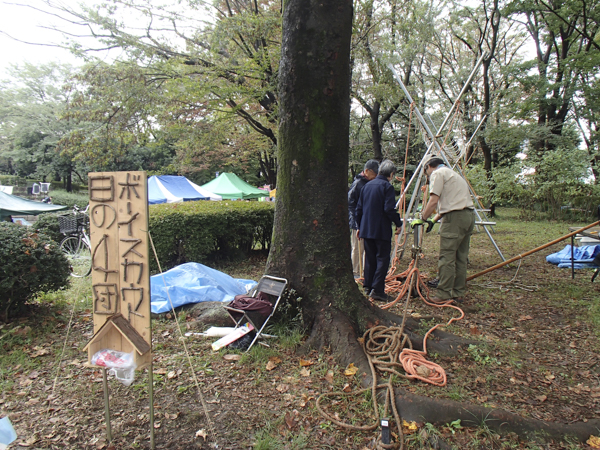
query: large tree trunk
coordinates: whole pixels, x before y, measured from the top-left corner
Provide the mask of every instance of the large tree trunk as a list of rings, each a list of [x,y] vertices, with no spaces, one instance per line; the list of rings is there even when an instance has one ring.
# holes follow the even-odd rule
[[[352,19],[352,2],[348,0],[333,0],[325,3],[309,0],[289,0],[285,4],[279,85],[280,99],[280,115],[278,157],[278,178],[274,232],[266,273],[286,277],[300,299],[304,322],[311,332],[306,345],[314,348],[329,347],[340,356],[341,362],[351,361],[368,371],[366,358],[357,340],[367,328],[376,324],[397,325],[401,318],[371,305],[361,293],[353,279],[350,256],[350,238],[348,225],[347,188],[350,101],[349,90],[350,71],[349,54]],[[437,352],[446,353],[457,341],[439,334],[440,341],[431,343]],[[416,348],[421,345],[421,337],[411,334]]]
[[[350,67],[349,55],[353,8],[351,0],[335,0],[324,3],[310,0],[290,0],[285,3],[279,82],[280,102],[280,115],[278,157],[278,180],[274,231],[267,271],[287,278],[301,300],[305,323],[313,329],[313,338],[323,345],[329,340],[322,335],[332,320],[347,322],[340,311],[345,311],[355,318],[357,306],[366,303],[353,280],[350,257],[350,238],[348,225],[347,190],[350,97],[349,92]],[[347,333],[351,333],[352,327],[345,323]]]

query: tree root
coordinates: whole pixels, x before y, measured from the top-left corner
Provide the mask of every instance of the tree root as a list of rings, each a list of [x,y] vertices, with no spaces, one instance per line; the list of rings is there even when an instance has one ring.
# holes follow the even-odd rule
[[[556,440],[565,440],[569,435],[580,441],[586,441],[590,435],[599,435],[600,420],[596,419],[569,424],[550,422],[524,417],[499,409],[486,408],[475,404],[458,402],[444,399],[437,399],[416,395],[399,388],[396,388],[396,404],[400,415],[404,420],[431,423],[435,425],[444,425],[459,419],[464,426],[485,426],[499,434],[515,433],[523,439]],[[317,348],[321,348],[326,345],[335,350],[338,361],[345,365],[352,363],[359,368],[359,374],[363,387],[368,388],[373,382],[367,358],[358,342],[358,337],[348,317],[342,313],[331,317],[324,323],[320,323],[315,326],[308,342]],[[434,333],[437,339],[428,341],[428,350],[446,354],[456,351],[459,346],[469,342],[446,332]],[[422,337],[407,330],[415,347],[422,346]],[[397,325],[399,317],[390,313],[391,319],[387,324]],[[418,330],[418,322],[407,324]]]
[[[590,435],[599,435],[600,420],[596,419],[568,424],[550,422],[524,417],[499,409],[486,408],[475,404],[419,396],[398,388],[396,388],[396,405],[403,420],[430,423],[436,425],[444,425],[459,419],[464,426],[484,426],[500,434],[514,433],[523,438],[564,440],[568,435],[580,441],[586,441]],[[362,385],[367,388],[372,382],[368,360],[359,343],[355,325],[346,314],[332,310],[328,316],[323,315],[318,318],[304,346],[304,350],[311,348],[329,348],[335,351],[338,361],[346,365],[352,362],[358,367]],[[460,346],[467,345],[475,342],[436,329],[428,341],[428,351],[445,355],[454,354]],[[201,304],[195,307],[193,312],[201,323],[232,325],[227,322],[228,316],[222,313],[221,303],[216,302],[212,304]],[[376,323],[393,326],[401,324],[401,317],[374,307],[368,313]],[[406,323],[406,332],[412,342],[415,349],[422,349],[422,337],[414,331],[420,329],[419,322],[409,318]]]
[[[461,346],[467,346],[470,344],[476,344],[477,342],[473,340],[463,338],[440,330],[436,330],[428,337],[427,347],[429,353],[435,353],[446,356],[455,355]],[[412,343],[414,350],[423,350],[423,336],[416,332],[421,330],[421,326],[420,321],[407,317],[405,325],[405,331]],[[379,318],[380,324],[388,326],[396,326],[401,325],[402,321],[401,317],[393,313],[374,307],[375,311],[368,312]]]
[[[600,427],[600,420],[596,419],[568,424],[544,421],[525,417],[499,409],[492,409],[469,403],[459,402],[443,399],[435,399],[410,393],[400,389],[396,389],[396,404],[402,418],[408,421],[425,422],[437,425],[443,425],[459,419],[462,425],[469,426],[484,426],[500,434],[515,433],[522,438],[530,438],[563,440],[570,435],[580,441],[585,441],[592,435],[598,435]]]

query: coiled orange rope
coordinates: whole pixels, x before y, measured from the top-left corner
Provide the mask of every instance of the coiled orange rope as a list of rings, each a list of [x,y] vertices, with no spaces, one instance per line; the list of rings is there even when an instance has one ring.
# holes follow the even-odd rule
[[[386,293],[397,292],[396,298],[392,301],[379,307],[388,310],[406,296],[404,316],[406,316],[406,310],[413,288],[426,305],[440,308],[447,307],[458,310],[460,316],[452,318],[446,323],[446,327],[453,322],[464,318],[464,310],[452,304],[452,299],[436,303],[429,298],[429,290],[417,266],[418,258],[423,256],[418,254],[409,264],[408,268],[400,274],[395,274],[396,268],[399,261],[395,256],[391,267],[386,278]],[[401,351],[398,359],[406,374],[406,378],[420,380],[438,386],[445,386],[447,382],[446,373],[441,366],[426,359],[427,351],[426,345],[429,335],[442,324],[439,324],[430,329],[423,338],[423,350],[421,351],[410,348],[403,348],[407,340],[405,335],[403,334],[404,320],[400,332],[405,337],[402,341]]]

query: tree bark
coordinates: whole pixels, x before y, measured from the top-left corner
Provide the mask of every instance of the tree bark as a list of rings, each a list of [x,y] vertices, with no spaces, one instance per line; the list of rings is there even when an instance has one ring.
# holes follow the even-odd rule
[[[273,239],[266,270],[268,274],[285,277],[300,301],[304,324],[309,330],[308,347],[317,348],[330,347],[339,357],[340,362],[353,362],[369,374],[367,360],[357,340],[365,330],[374,325],[398,325],[402,318],[371,305],[361,293],[353,278],[350,257],[350,237],[348,225],[347,190],[348,156],[349,151],[350,77],[349,53],[352,24],[352,2],[348,0],[334,0],[324,3],[308,0],[290,0],[284,4],[282,51],[279,80],[280,112],[278,159],[278,181]],[[438,333],[427,345],[433,351],[448,354],[463,342],[443,333]],[[422,337],[410,332],[411,340],[417,348],[422,347]],[[414,321],[408,324],[409,328],[418,329]]]
[[[351,0],[335,0],[323,3],[311,0],[289,0],[284,5],[282,44],[279,81],[280,111],[278,158],[278,187],[273,239],[266,272],[287,278],[290,285],[302,299],[301,304],[306,325],[315,330],[328,330],[327,323],[345,311],[354,317],[358,305],[366,301],[353,281],[350,257],[350,237],[348,225],[347,191],[350,97],[350,44],[353,8]],[[313,337],[316,342],[320,333],[316,331]]]

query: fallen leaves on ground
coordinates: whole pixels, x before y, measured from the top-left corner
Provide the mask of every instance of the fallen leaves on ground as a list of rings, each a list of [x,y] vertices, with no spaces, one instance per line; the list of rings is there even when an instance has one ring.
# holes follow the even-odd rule
[[[278,357],[269,357],[269,360],[266,366],[267,371],[271,371],[277,367],[283,361]]]
[[[350,363],[347,367],[344,372],[344,375],[349,376],[353,376],[357,373],[358,369],[354,364],[355,363]]]
[[[596,449],[600,449],[600,437],[591,435],[589,439],[587,440],[587,444],[590,445],[591,448]]]

